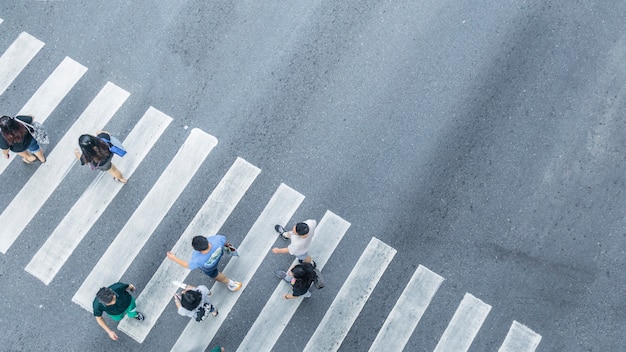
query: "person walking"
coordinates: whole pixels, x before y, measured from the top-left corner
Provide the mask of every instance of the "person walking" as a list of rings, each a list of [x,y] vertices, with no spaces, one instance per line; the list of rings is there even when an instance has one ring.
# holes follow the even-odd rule
[[[6,116],[0,116],[0,145],[4,158],[8,159],[10,157],[9,150],[14,152],[22,157],[22,162],[29,164],[38,160],[44,164],[46,160],[43,149],[32,136],[24,123],[33,124],[33,117],[29,116],[18,116],[14,117]]]
[[[219,282],[226,284],[229,290],[233,292],[237,291],[242,288],[242,283],[230,279],[222,273],[218,271],[217,267],[221,258],[224,253],[224,247],[226,244],[226,237],[218,234],[213,236],[195,236],[192,240],[192,246],[194,250],[190,261],[188,262],[178,258],[175,254],[170,251],[167,252],[167,258],[186,268],[193,270],[197,268],[201,269],[205,274]]]
[[[203,320],[210,315],[214,317],[219,314],[218,310],[209,302],[209,296],[213,293],[205,286],[200,284],[197,288],[188,284],[181,294],[176,293],[174,296],[174,302],[178,310],[178,314],[192,318],[199,322]]]
[[[292,285],[292,293],[286,293],[283,297],[286,299],[292,299],[298,297],[308,298],[312,295],[309,290],[312,284],[318,281],[318,276],[312,264],[307,262],[303,262],[292,267],[288,272],[282,271],[277,271],[275,275]]]
[[[136,292],[135,285],[118,282],[107,287],[103,287],[99,289],[93,302],[93,312],[97,322],[113,341],[118,339],[117,334],[108,327],[103,317],[103,313],[107,313],[112,320],[119,321],[123,319],[124,315],[140,321],[144,321],[144,315],[136,309],[135,298],[128,292]]]
[[[112,175],[114,180],[123,184],[127,184],[127,180],[111,161],[114,154],[110,149],[111,134],[105,131],[98,131],[95,136],[87,134],[80,135],[78,142],[81,150],[75,149],[76,158],[81,161],[81,165],[89,164],[92,170],[108,171],[109,174]],[[105,139],[110,142],[102,140]]]
[[[317,223],[315,220],[310,219],[303,222],[300,222],[295,225],[291,231],[287,231],[280,225],[275,225],[275,229],[284,240],[292,239],[288,247],[281,248],[275,247],[271,249],[274,254],[290,254],[296,257],[300,263],[306,262],[312,263],[315,268],[316,264],[312,259],[308,252],[312,241]]]

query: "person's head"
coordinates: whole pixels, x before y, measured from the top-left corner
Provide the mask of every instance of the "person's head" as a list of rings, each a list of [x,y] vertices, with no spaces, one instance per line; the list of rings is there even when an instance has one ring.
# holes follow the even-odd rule
[[[19,143],[23,141],[25,136],[28,132],[25,126],[21,123],[17,121],[12,117],[7,116],[0,116],[0,131],[4,139],[11,145]]]
[[[103,288],[100,288],[96,295],[96,297],[100,303],[101,303],[108,306],[114,304],[116,300],[116,295],[114,291],[110,288],[106,287],[101,287]]]
[[[202,294],[198,291],[193,290],[189,290],[183,292],[180,300],[181,306],[190,311],[195,309],[201,303],[202,299]]]
[[[315,269],[312,264],[306,262],[297,265],[292,268],[291,272],[294,278],[301,280],[310,281],[315,280],[316,276]]]
[[[88,162],[94,161],[98,162],[103,160],[110,155],[109,147],[106,143],[99,138],[88,134],[84,134],[79,137],[78,142],[82,153],[85,158]]]
[[[206,237],[202,236],[195,236],[192,240],[192,247],[197,251],[204,251],[208,249],[209,247],[209,243]]]
[[[293,232],[300,236],[303,236],[308,234],[309,230],[309,228],[307,224],[303,222],[298,222],[294,227]]]

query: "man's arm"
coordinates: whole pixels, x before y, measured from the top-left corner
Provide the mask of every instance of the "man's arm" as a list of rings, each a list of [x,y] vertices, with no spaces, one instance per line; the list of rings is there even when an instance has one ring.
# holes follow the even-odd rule
[[[275,247],[271,249],[274,254],[289,254],[289,251],[287,247],[283,248],[279,248]]]
[[[97,322],[102,328],[109,336],[112,340],[117,340],[118,338],[117,334],[112,330],[110,329],[104,320],[102,316],[97,316],[96,319]]]
[[[176,256],[176,255],[169,251],[167,253],[167,258],[186,268],[189,268],[189,266],[188,262],[184,261],[177,257]]]

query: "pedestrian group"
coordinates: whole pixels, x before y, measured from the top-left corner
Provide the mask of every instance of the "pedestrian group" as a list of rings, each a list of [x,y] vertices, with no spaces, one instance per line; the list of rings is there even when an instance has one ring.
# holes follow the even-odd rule
[[[285,271],[276,271],[276,276],[284,280],[292,286],[292,291],[284,294],[284,299],[306,298],[311,296],[310,287],[315,284],[316,289],[324,286],[320,273],[316,268],[316,264],[308,253],[317,224],[315,220],[310,219],[296,224],[287,232],[280,224],[273,227],[282,239],[291,243],[285,248],[273,247],[272,254],[289,254],[296,257],[299,262]],[[0,116],[0,148],[5,158],[10,159],[10,151],[19,155],[24,163],[47,162],[41,144],[49,143],[46,129],[32,117],[19,115],[15,117],[7,116]],[[235,247],[231,245],[223,235],[200,235],[193,237],[191,244],[193,251],[189,261],[182,260],[169,250],[166,254],[167,258],[190,270],[199,269],[209,277],[226,285],[231,292],[239,291],[244,284],[229,278],[217,269],[220,260],[224,254],[238,255]],[[112,340],[117,340],[118,336],[107,324],[102,316],[105,312],[113,321],[120,321],[126,316],[140,321],[144,321],[144,315],[136,310],[135,297],[131,294],[136,292],[136,286],[118,282],[107,287],[103,287],[98,290],[93,302],[93,313],[99,326],[105,331]],[[115,181],[124,184],[128,181],[112,162],[113,155],[125,156],[126,152],[121,142],[107,131],[97,131],[95,135],[83,134],[78,139],[78,147],[74,152],[81,165],[88,164],[92,170],[107,171]],[[219,314],[217,308],[208,300],[212,293],[204,284],[196,286],[181,284],[182,292],[176,292],[173,298],[178,314],[194,319],[199,322],[210,316],[215,317]],[[217,346],[211,352],[224,351],[223,347]]]

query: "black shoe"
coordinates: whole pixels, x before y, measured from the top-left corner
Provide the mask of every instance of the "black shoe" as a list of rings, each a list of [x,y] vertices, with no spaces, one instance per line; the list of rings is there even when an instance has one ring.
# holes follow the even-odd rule
[[[287,240],[289,238],[284,235],[286,231],[285,230],[281,225],[275,225],[274,230],[275,228],[275,231],[279,233],[279,234],[283,240]]]
[[[139,321],[143,321],[145,319],[144,315],[140,312],[137,312],[137,315],[133,318]]]
[[[311,263],[315,269],[317,266],[317,265],[315,261],[312,261]]]

